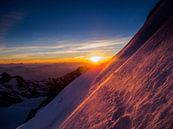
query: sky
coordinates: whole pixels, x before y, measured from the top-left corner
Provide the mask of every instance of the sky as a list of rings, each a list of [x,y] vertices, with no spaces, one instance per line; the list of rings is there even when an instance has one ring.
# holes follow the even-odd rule
[[[98,55],[105,57],[110,57],[114,55],[124,47],[132,37],[140,28],[143,24],[150,10],[151,10],[158,0],[1,0],[0,3],[0,63],[33,62],[55,61],[75,59],[86,59],[91,56]]]

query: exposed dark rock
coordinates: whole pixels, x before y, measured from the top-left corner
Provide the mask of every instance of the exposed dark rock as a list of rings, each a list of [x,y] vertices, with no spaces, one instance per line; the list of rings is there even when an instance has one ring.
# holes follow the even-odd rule
[[[5,72],[1,74],[0,83],[0,84],[3,83],[9,82],[12,78],[10,74],[9,76],[9,74]]]
[[[17,95],[13,93],[9,93],[0,91],[0,105],[3,106],[10,106],[12,104],[16,104],[17,103],[22,102],[22,99]]]
[[[33,118],[39,109],[50,103],[57,95],[60,92],[69,84],[75,79],[88,70],[88,68],[83,66],[78,68],[74,71],[66,74],[64,76],[56,79],[54,78],[49,78],[48,82],[47,80],[47,85],[49,85],[50,89],[48,96],[37,108],[33,109],[29,112],[29,114],[25,120],[24,123]]]

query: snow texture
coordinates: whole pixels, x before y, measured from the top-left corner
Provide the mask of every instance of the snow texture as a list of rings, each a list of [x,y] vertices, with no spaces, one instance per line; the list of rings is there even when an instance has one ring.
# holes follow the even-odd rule
[[[97,129],[173,129],[173,52],[173,2],[170,0],[163,0],[158,8],[152,14],[140,30],[132,39],[125,48],[120,51],[94,79],[93,83],[90,81],[95,77],[94,72],[79,78],[70,85],[48,105],[37,114],[35,118],[18,128],[21,129]]]
[[[94,79],[97,74],[100,70],[100,68],[99,68],[92,70],[85,73],[76,79],[70,84],[64,90],[58,94],[56,98],[48,105],[38,112],[34,118],[26,123],[20,127],[19,128],[35,129],[50,128],[54,128],[65,120],[76,107],[89,95],[90,91],[92,88]]]

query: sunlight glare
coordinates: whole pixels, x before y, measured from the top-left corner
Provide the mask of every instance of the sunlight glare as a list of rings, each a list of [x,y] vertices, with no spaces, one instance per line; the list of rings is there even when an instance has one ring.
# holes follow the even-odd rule
[[[95,63],[99,62],[102,58],[101,56],[93,56],[89,58],[91,59],[90,60]]]

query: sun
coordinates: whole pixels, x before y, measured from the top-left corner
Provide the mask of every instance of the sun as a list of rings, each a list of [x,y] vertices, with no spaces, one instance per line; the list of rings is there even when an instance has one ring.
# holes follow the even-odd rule
[[[93,56],[89,58],[91,62],[96,63],[100,62],[102,58],[101,56]]]

